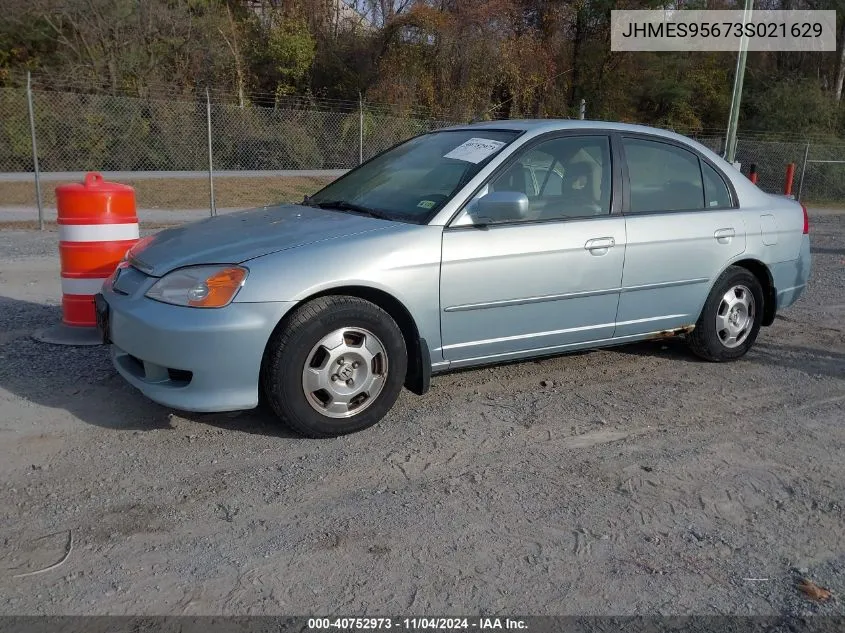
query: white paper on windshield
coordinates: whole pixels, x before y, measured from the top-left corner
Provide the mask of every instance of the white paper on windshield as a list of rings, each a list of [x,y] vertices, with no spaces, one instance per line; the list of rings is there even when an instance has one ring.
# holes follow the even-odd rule
[[[477,164],[485,159],[500,149],[506,143],[499,141],[482,138],[471,138],[448,153],[443,156],[446,158],[457,159]]]

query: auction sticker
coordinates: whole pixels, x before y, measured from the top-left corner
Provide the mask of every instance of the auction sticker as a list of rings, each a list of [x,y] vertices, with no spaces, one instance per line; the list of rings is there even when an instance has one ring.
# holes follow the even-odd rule
[[[470,162],[476,164],[482,161],[499,150],[506,143],[499,141],[482,138],[471,138],[443,156],[449,158]]]

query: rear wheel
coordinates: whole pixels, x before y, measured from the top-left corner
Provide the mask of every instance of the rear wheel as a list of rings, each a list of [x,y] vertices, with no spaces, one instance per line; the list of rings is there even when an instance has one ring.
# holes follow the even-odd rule
[[[263,387],[268,403],[275,414],[294,430],[309,437],[330,437],[358,431],[377,423],[392,407],[403,385],[407,367],[407,354],[402,333],[391,317],[376,305],[356,297],[344,296],[329,296],[316,299],[300,307],[274,335],[268,345],[262,375]]]
[[[692,351],[704,359],[717,362],[735,360],[743,356],[753,345],[758,335],[763,314],[763,291],[757,278],[749,271],[743,268],[732,266],[727,269],[716,282],[707,300],[694,330],[689,336],[689,344]]]

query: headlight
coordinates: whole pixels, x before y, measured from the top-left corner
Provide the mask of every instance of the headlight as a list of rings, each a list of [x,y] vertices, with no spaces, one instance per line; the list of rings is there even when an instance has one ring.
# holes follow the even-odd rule
[[[219,308],[229,304],[242,286],[248,274],[247,269],[237,266],[196,266],[175,270],[160,279],[147,291],[146,296],[155,300],[176,305],[206,308]]]

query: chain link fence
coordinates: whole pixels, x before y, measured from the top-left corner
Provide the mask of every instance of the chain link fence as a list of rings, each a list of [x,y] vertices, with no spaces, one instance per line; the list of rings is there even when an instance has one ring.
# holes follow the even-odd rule
[[[402,140],[455,122],[402,114],[374,105],[320,107],[320,103],[282,102],[277,107],[150,99],[6,88],[0,88],[0,174],[35,171],[29,111],[30,96],[40,172],[76,172],[89,170],[135,172],[209,172],[209,139],[214,174],[230,171],[323,170],[348,169]],[[796,163],[794,192],[808,202],[845,205],[845,143],[771,140],[739,136],[736,156],[745,174],[754,163],[762,190],[783,193],[787,163]],[[217,195],[218,206],[248,206],[242,194]],[[205,191],[184,199],[185,207],[209,206],[208,184]],[[719,154],[725,141],[722,136],[700,136],[698,140]],[[305,183],[300,188],[307,192],[321,183]],[[0,195],[0,206],[10,205],[5,195]],[[215,188],[221,187],[222,178],[217,178]]]
[[[845,205],[845,142],[836,142],[817,140],[795,140],[785,141],[740,137],[737,142],[736,161],[741,163],[741,171],[749,176],[752,166],[756,170],[760,189],[772,193],[781,193],[785,191],[787,165],[792,164],[796,167],[792,189],[793,194],[800,200],[819,205]],[[717,153],[722,153],[724,146],[724,137],[706,136],[695,139]]]
[[[45,172],[97,170],[110,171],[198,171],[208,169],[207,126],[211,127],[213,161],[215,170],[301,170],[346,169],[409,137],[454,123],[433,119],[422,119],[391,114],[378,107],[364,105],[363,111],[338,112],[319,109],[245,106],[211,103],[209,120],[205,102],[165,101],[70,93],[33,91],[32,96],[40,169]],[[0,92],[0,172],[29,172],[34,170],[26,90],[2,88]]]

